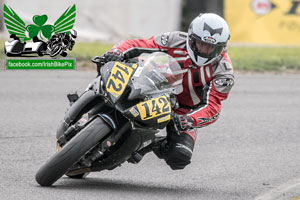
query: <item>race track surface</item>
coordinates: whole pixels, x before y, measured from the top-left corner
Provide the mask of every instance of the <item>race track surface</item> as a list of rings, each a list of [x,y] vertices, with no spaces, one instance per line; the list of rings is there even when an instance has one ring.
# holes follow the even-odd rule
[[[0,199],[4,200],[29,199],[67,199],[152,199],[215,199],[219,200],[266,199],[300,199],[300,75],[236,75],[236,83],[227,101],[223,102],[223,108],[220,117],[216,123],[207,127],[200,129],[191,165],[180,171],[172,171],[164,162],[151,153],[145,156],[143,160],[137,165],[126,163],[122,166],[112,171],[106,171],[90,174],[85,180],[75,180],[64,177],[58,180],[53,187],[41,187],[34,180],[35,173],[41,164],[55,152],[55,134],[57,125],[64,115],[68,102],[66,96],[68,92],[77,90],[79,94],[85,89],[91,79],[95,77],[95,73],[89,72],[61,71],[0,71],[0,78],[0,181]]]

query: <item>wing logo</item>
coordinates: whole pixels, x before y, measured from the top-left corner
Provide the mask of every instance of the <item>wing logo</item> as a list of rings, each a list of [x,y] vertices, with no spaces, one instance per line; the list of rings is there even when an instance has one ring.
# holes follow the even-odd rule
[[[215,34],[217,34],[221,35],[223,30],[223,28],[219,28],[215,29],[211,28],[208,24],[204,23],[203,31],[207,30],[210,34],[212,36]]]
[[[4,4],[3,10],[4,20],[7,29],[10,35],[14,35],[20,39],[21,41],[25,41],[30,40],[37,36],[41,39],[50,39],[53,33],[55,34],[64,33],[69,33],[73,27],[75,22],[76,13],[76,9],[75,4],[66,9],[66,11],[55,21],[53,25],[49,24],[46,24],[48,17],[47,15],[34,15],[32,19],[33,24],[26,25],[25,23],[12,8]]]

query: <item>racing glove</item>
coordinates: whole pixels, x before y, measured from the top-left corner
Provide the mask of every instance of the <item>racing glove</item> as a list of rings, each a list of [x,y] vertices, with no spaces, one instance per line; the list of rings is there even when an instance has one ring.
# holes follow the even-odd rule
[[[96,56],[92,59],[92,63],[93,62],[97,64],[97,68],[98,76],[100,75],[100,68],[106,63],[112,61],[122,61],[124,58],[124,54],[120,50],[116,48],[113,48],[101,56]]]
[[[194,123],[194,122],[193,118],[187,115],[181,115],[175,114],[174,117],[174,119],[178,127],[181,131],[184,131],[192,128]]]
[[[106,62],[113,61],[122,61],[124,59],[124,55],[123,52],[122,52],[118,49],[116,48],[114,48],[110,50],[103,55],[103,58],[104,56]]]

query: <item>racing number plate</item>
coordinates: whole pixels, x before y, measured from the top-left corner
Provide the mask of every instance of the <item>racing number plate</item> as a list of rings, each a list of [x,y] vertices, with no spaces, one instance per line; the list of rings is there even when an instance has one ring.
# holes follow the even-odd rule
[[[161,115],[170,113],[171,111],[171,106],[166,96],[161,96],[156,98],[137,104],[137,108],[140,114],[141,120],[147,120],[152,118],[157,117]]]
[[[117,98],[118,97],[122,94],[132,74],[137,67],[136,63],[130,66],[123,64],[119,62],[115,62],[115,63],[112,69],[106,85],[107,92],[111,93],[113,96]]]

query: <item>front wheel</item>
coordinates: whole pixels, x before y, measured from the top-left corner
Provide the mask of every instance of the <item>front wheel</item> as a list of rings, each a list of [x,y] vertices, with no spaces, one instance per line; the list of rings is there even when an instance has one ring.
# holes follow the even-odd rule
[[[70,167],[74,164],[87,152],[106,136],[111,132],[111,128],[99,117],[97,117],[91,122],[73,138],[59,151],[50,158],[45,164],[41,166],[37,173],[35,177],[37,182],[42,186],[50,186],[67,172]]]

